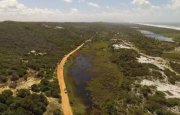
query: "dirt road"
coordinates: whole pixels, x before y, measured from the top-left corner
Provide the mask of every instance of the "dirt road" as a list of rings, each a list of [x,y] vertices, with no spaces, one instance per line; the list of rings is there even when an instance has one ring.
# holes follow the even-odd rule
[[[62,104],[62,108],[64,115],[73,115],[72,109],[70,104],[69,101],[68,93],[64,90],[66,90],[66,85],[64,80],[63,69],[66,62],[69,57],[78,50],[87,42],[90,40],[85,41],[83,44],[82,44],[79,46],[74,50],[68,54],[64,56],[57,68],[57,76],[59,84],[61,95]]]

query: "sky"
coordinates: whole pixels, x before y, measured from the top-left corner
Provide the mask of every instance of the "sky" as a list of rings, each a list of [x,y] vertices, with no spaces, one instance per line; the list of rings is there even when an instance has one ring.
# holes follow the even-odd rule
[[[180,22],[180,0],[0,0],[0,21],[10,20],[19,21],[37,21],[58,22],[139,22],[137,23],[146,22]]]

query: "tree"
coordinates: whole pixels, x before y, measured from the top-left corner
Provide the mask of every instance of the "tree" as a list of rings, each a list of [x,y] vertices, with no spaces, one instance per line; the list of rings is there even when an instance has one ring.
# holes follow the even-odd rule
[[[16,108],[18,109],[13,110],[9,110],[5,112],[5,115],[32,115],[32,112],[28,111],[21,107]]]
[[[0,76],[0,83],[4,83],[7,82],[7,77],[3,76]]]
[[[36,115],[43,115],[43,110],[39,107],[37,107],[33,109],[33,113]]]
[[[55,98],[59,98],[60,97],[59,92],[58,90],[54,89],[52,90],[51,91],[51,96]]]
[[[15,72],[11,77],[11,81],[16,81],[20,78],[19,77]]]
[[[53,114],[54,115],[62,115],[62,112],[58,109],[54,111]]]
[[[38,71],[37,77],[40,78],[44,77],[44,71],[40,71],[39,73]]]
[[[17,90],[17,96],[23,98],[29,95],[30,95],[30,91],[27,89],[19,89],[21,90]]]
[[[0,103],[0,112],[3,112],[7,110],[8,109],[7,105],[6,105],[2,103]]]
[[[2,96],[3,95],[7,98],[13,95],[13,92],[10,90],[5,90],[2,92]]]
[[[40,87],[36,84],[34,84],[31,86],[31,90],[34,92],[39,92],[40,91]]]

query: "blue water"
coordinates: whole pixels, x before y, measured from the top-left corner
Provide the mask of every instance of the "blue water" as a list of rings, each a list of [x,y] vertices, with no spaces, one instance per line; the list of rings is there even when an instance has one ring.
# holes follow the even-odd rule
[[[87,109],[89,109],[91,105],[91,98],[88,91],[86,90],[87,84],[88,81],[91,80],[91,75],[89,71],[88,70],[92,65],[91,61],[92,57],[91,55],[79,54],[78,53],[73,62],[73,64],[70,69],[70,73],[72,77],[73,77],[76,83],[77,94],[83,101],[87,107]]]
[[[150,31],[144,30],[138,30],[147,37],[155,39],[162,41],[174,42],[172,38],[166,37],[159,34],[154,33]]]

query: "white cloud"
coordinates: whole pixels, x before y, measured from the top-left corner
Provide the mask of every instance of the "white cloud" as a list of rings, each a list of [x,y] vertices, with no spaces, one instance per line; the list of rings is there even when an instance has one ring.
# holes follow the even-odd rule
[[[61,11],[53,9],[54,10],[45,8],[44,9],[38,8],[30,8],[26,6],[25,5],[20,3],[16,0],[0,0],[0,13],[1,19],[0,17],[1,22],[3,20],[18,20],[16,21],[21,20],[21,21],[26,20],[34,20],[32,21],[38,20],[36,21],[46,19],[51,16],[54,16],[61,13]]]
[[[159,8],[156,8],[159,6],[155,6],[149,1],[151,0],[132,0],[132,4],[133,4],[137,7],[126,9],[116,9],[111,7],[110,9],[106,10],[105,9],[109,7],[105,7],[104,6],[104,10],[95,12],[89,11],[82,11],[76,8],[71,8],[68,10],[61,11],[58,9],[38,8],[30,8],[16,0],[0,0],[0,19],[1,21],[5,20],[26,21],[54,21],[58,22],[59,21],[65,22],[74,21],[72,22],[79,21],[79,22],[86,21],[98,21],[119,22],[155,22],[159,21],[164,22],[178,22],[180,19],[180,10],[179,2],[180,0],[168,0],[171,1],[168,5],[164,5]],[[101,7],[97,4],[94,3],[90,5],[96,8],[100,8]],[[149,6],[149,8],[144,8],[144,6]],[[85,0],[80,0],[81,2]],[[86,4],[86,0],[84,3]]]
[[[87,0],[78,0],[79,3],[85,2]]]
[[[171,0],[171,4],[169,6],[170,8],[175,9],[180,9],[180,0]]]
[[[11,11],[24,9],[26,7],[24,5],[19,3],[15,0],[0,0],[0,10],[3,11],[1,10],[6,11]]]
[[[16,0],[0,0],[0,14],[6,13],[7,14],[13,12],[14,12],[14,14],[26,15],[37,14],[46,14],[51,15],[49,14],[53,14],[56,12],[54,12],[55,10],[46,9],[34,8],[29,8],[25,6],[26,5],[20,3]]]
[[[153,5],[148,1],[150,0],[133,0],[132,3],[133,4],[140,8],[147,9],[153,7]]]
[[[107,9],[110,9],[110,6],[106,6]]]
[[[100,8],[100,6],[98,4],[91,2],[86,3],[90,6],[98,8]]]
[[[64,0],[64,1],[69,3],[73,1],[74,0]]]
[[[71,11],[71,13],[78,13],[80,11],[76,8],[72,8]]]

